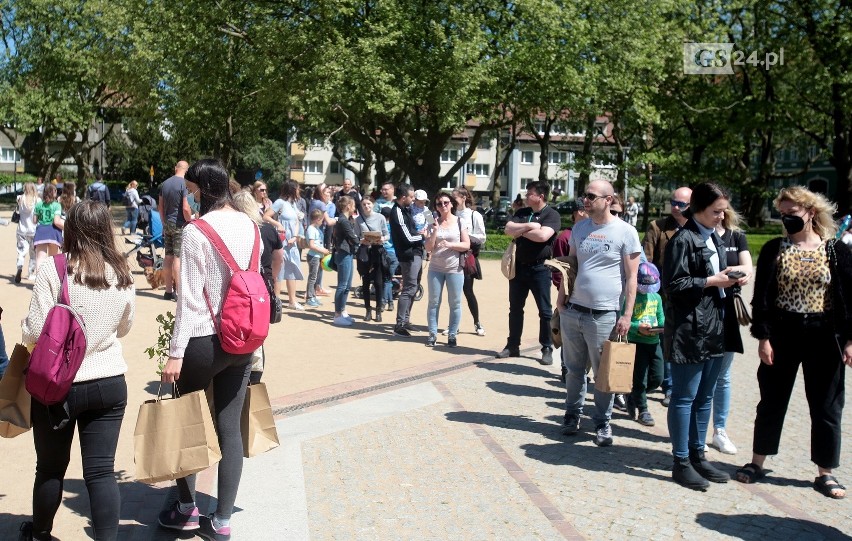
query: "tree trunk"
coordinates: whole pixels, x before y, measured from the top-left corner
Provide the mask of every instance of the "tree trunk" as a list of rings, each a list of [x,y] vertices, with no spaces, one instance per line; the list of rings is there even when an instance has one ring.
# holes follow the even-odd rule
[[[589,181],[593,160],[592,152],[595,134],[594,132],[596,117],[595,113],[588,113],[586,120],[586,126],[583,147],[579,159],[577,160],[580,164],[581,169],[576,188],[578,194],[584,194]]]

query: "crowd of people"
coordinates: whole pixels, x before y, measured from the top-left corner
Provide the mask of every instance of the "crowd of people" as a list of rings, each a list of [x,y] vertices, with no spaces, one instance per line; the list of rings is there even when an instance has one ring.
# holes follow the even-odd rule
[[[504,228],[516,246],[514,277],[509,280],[508,340],[497,358],[519,357],[526,299],[531,294],[538,308],[540,364],[553,364],[552,316],[558,311],[562,344],[560,361],[566,393],[562,433],[571,436],[581,433],[588,387],[599,370],[604,342],[623,336],[637,345],[631,392],[623,398],[623,409],[642,426],[655,426],[646,395],[662,385],[673,458],[672,480],[700,491],[731,478],[707,459],[705,441],[713,417],[713,445],[726,454],[737,452],[725,429],[731,402],[731,367],[735,354],[744,352],[739,319],[742,286],[754,281],[751,333],[759,342],[759,390],[751,461],[736,471],[736,480],[749,484],[763,479],[765,457],[777,454],[786,411],[800,363],[811,420],[811,459],[818,469],[813,487],[829,498],[844,498],[845,490],[832,473],[839,466],[845,366],[852,366],[852,254],[846,243],[836,242],[835,205],[803,187],[783,188],[774,201],[786,233],[763,246],[755,269],[728,192],[714,182],[676,189],[671,196],[671,215],[652,222],[641,243],[632,212],[607,181],[590,181],[568,229],[562,231],[560,215],[548,204],[551,189],[546,182],[530,182],[521,205]],[[243,454],[239,420],[248,382],[260,380],[264,352],[236,354],[223,350],[215,328],[231,272],[195,219],[212,226],[240,268],[248,268],[253,246],[246,238],[258,238],[260,267],[270,295],[277,299],[285,290],[290,310],[320,307],[329,268],[337,271],[333,325],[347,327],[354,323],[347,309],[354,271],[360,273],[365,322],[382,320],[382,313],[395,310],[394,335],[412,337],[411,309],[425,268],[428,305],[426,346],[435,347],[441,334],[456,348],[462,316],[462,297],[466,298],[476,336],[485,336],[473,285],[483,275],[477,258],[486,238],[484,220],[464,186],[430,197],[406,183],[382,185],[378,194],[360,195],[348,180],[338,192],[321,183],[307,199],[296,182],[286,181],[273,201],[262,179],[242,189],[217,160],[205,159],[190,165],[182,160],[160,190],[158,210],[164,224],[167,281],[164,298],[177,303],[176,320],[161,381],[176,384],[183,394],[214,386],[213,410],[221,452],[215,513],[201,517],[196,503],[194,475],[177,480],[179,500],[159,515],[160,527],[196,531],[207,539],[230,539],[231,517],[241,477]],[[69,182],[58,197],[54,185],[27,184],[18,200],[17,282],[26,268],[35,285],[22,336],[30,345],[38,339],[61,284],[56,268],[42,263],[61,249],[68,256],[68,295],[88,328],[87,353],[66,401],[55,407],[33,402],[32,416],[37,464],[33,495],[33,518],[21,530],[28,539],[50,539],[76,427],[79,434],[84,476],[91,504],[96,539],[116,539],[120,504],[113,466],[119,429],[127,403],[126,366],[119,338],[129,333],[135,310],[134,280],[124,255],[117,248],[108,201],[98,185],[90,186],[81,202]],[[611,418],[617,395],[593,388],[593,441],[602,448],[614,444]],[[572,264],[575,275],[569,288],[544,262],[560,255]],[[450,322],[444,331],[437,327],[445,288]],[[132,182],[124,206],[138,209],[141,201]],[[121,233],[135,231],[138,213],[129,210]],[[301,269],[302,251],[306,251],[307,279]],[[300,300],[297,283],[307,281]],[[800,330],[807,329],[810,340],[801,340]]]

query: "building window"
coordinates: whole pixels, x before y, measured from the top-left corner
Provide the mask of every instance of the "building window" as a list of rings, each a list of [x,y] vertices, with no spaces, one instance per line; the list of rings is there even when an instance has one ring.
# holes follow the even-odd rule
[[[477,176],[489,176],[490,170],[490,164],[468,163],[467,166],[467,174],[474,174]]]
[[[0,163],[12,163],[20,161],[20,156],[14,148],[2,148],[0,151]]]
[[[334,160],[330,162],[329,173],[332,174],[343,174],[345,169],[343,165],[338,160]]]
[[[441,156],[441,162],[446,163],[454,163],[458,161],[458,149],[448,149],[442,151]]]
[[[303,162],[303,168],[306,173],[323,173],[323,162],[318,160],[307,160]]]
[[[555,151],[549,153],[549,164],[563,164],[568,163],[569,153],[566,151]]]
[[[533,159],[533,155],[534,155],[533,151],[522,151],[521,154],[521,164],[526,164],[530,165],[534,163]]]
[[[532,178],[521,178],[520,184],[526,189],[526,185],[527,186],[533,182],[535,180]]]
[[[491,148],[491,140],[487,138],[481,138],[478,143],[477,148],[480,149],[487,150]]]

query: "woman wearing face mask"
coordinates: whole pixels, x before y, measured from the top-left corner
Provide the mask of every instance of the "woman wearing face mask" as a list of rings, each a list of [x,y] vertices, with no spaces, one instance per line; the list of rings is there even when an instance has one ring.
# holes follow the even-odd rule
[[[805,390],[811,417],[811,461],[817,465],[818,474],[813,485],[815,490],[830,498],[839,499],[845,497],[845,489],[831,473],[839,464],[841,441],[841,418],[844,399],[844,368],[852,364],[852,251],[841,242],[835,241],[836,226],[831,217],[836,207],[823,196],[797,186],[782,189],[774,204],[781,214],[786,236],[769,241],[760,252],[754,286],[752,335],[759,340],[760,365],[757,374],[761,397],[755,420],[752,461],[737,470],[737,480],[750,484],[765,477],[763,465],[767,455],[777,455],[786,412],[800,363],[803,371]]]
[[[668,298],[667,319],[673,322],[670,353],[671,360],[672,392],[668,415],[668,424],[673,450],[673,480],[688,488],[704,491],[709,485],[708,481],[723,483],[730,479],[728,474],[714,467],[704,456],[704,444],[710,416],[711,402],[727,345],[723,320],[725,289],[739,282],[727,275],[725,248],[716,231],[729,204],[729,195],[714,183],[701,183],[692,192],[686,223],[666,245],[663,280]]]

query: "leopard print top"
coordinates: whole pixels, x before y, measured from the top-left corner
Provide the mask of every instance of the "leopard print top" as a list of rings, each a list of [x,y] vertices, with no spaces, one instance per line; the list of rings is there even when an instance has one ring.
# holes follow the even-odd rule
[[[816,250],[806,250],[799,248],[785,238],[781,244],[778,259],[778,296],[776,300],[776,307],[782,310],[798,313],[823,313],[831,310],[831,275],[829,262],[824,240]]]

